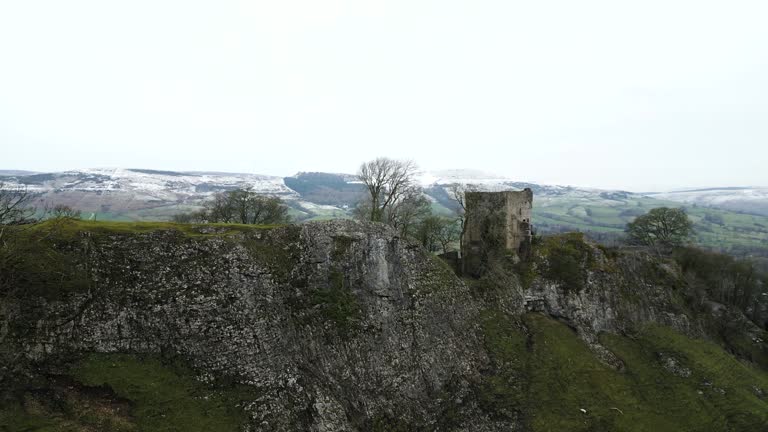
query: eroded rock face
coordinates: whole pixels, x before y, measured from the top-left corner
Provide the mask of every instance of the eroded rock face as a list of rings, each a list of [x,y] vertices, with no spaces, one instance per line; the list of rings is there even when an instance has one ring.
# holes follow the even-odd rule
[[[553,316],[565,318],[575,327],[585,332],[599,333],[604,331],[613,332],[622,331],[638,323],[651,322],[667,325],[682,333],[694,335],[700,334],[701,330],[692,326],[683,310],[675,311],[673,307],[680,290],[675,285],[678,277],[673,270],[659,266],[650,258],[639,254],[626,255],[612,260],[607,259],[599,248],[588,245],[591,264],[581,264],[587,268],[585,281],[580,289],[570,289],[562,283],[546,278],[537,278],[525,293],[524,301],[526,310],[544,312]],[[647,275],[650,268],[663,274]]]
[[[25,356],[37,360],[75,352],[142,352],[179,354],[210,376],[227,376],[256,388],[260,396],[248,406],[254,430],[364,430],[377,419],[395,418],[412,426],[435,424],[446,403],[446,386],[452,386],[452,397],[457,399],[486,363],[478,326],[478,307],[472,302],[467,287],[437,260],[383,226],[346,221],[330,222],[197,238],[172,231],[81,238],[90,250],[84,263],[90,274],[89,289],[57,299],[16,305],[16,319],[30,325],[14,330]]]
[[[623,363],[600,343],[600,332],[629,333],[644,323],[659,323],[690,335],[706,335],[705,321],[686,310],[681,300],[680,274],[651,257],[631,253],[608,258],[599,248],[573,238],[543,246],[529,269],[496,269],[482,280],[458,279],[447,265],[383,225],[341,220],[268,229],[206,227],[133,232],[77,231],[72,236],[46,235],[54,250],[71,259],[72,275],[60,266],[45,274],[47,282],[28,280],[0,300],[0,360],[11,366],[46,363],[89,353],[145,353],[185,359],[204,382],[226,379],[249,386],[251,398],[243,405],[249,417],[248,431],[282,431],[437,430],[497,431],[526,430],[535,407],[523,402],[505,406],[498,398],[517,400],[507,389],[523,392],[530,381],[524,366],[509,364],[516,357],[506,349],[530,350],[531,334],[520,314],[537,311],[567,323],[602,362],[621,370]],[[688,366],[662,352],[657,362],[677,376],[685,376]],[[489,318],[505,322],[498,329],[512,328],[522,341],[517,345],[507,333],[488,335]],[[742,325],[733,334],[751,336],[743,343],[755,344],[761,332],[742,330]],[[736,313],[715,304],[708,316]],[[9,368],[0,363],[0,381]]]

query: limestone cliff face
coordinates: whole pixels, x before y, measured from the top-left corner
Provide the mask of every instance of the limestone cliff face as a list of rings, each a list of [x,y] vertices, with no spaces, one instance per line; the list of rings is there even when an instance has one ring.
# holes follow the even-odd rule
[[[764,343],[766,333],[740,312],[721,304],[707,301],[700,304],[694,304],[681,271],[674,262],[646,252],[612,253],[585,241],[579,233],[546,238],[538,247],[527,269],[529,277],[525,288],[518,291],[511,290],[506,302],[512,313],[539,312],[566,322],[605,364],[618,368],[623,368],[623,363],[599,343],[598,336],[603,332],[623,334],[631,333],[648,324],[660,324],[690,337],[717,340],[731,351],[768,368],[768,344]],[[738,339],[748,339],[750,347],[743,349]],[[572,258],[572,261],[564,260],[563,256]]]
[[[13,324],[5,343],[15,345],[34,361],[77,352],[106,352],[171,353],[185,357],[196,369],[215,376],[227,376],[256,388],[260,395],[248,408],[253,430],[365,430],[376,419],[398,418],[409,424],[435,424],[446,404],[447,388],[453,388],[451,398],[459,398],[487,361],[478,327],[478,309],[465,285],[447,271],[441,262],[401,239],[384,226],[341,221],[226,234],[194,237],[175,231],[157,231],[144,234],[77,235],[72,244],[87,252],[78,265],[89,272],[87,288],[49,300],[25,297],[6,308]]]
[[[26,374],[86,353],[144,353],[185,360],[203,381],[227,379],[252,389],[243,407],[247,415],[245,431],[456,430],[548,430],[536,424],[536,360],[516,366],[515,335],[528,339],[528,351],[541,341],[520,317],[527,312],[542,312],[571,326],[602,363],[620,371],[627,365],[598,338],[601,333],[627,333],[646,323],[661,323],[690,336],[707,336],[707,321],[685,309],[676,270],[644,255],[609,256],[596,247],[568,239],[543,246],[530,267],[491,274],[478,281],[458,279],[444,263],[384,226],[343,220],[266,229],[212,226],[127,232],[76,228],[42,234],[33,241],[47,243],[49,253],[72,258],[69,269],[46,274],[44,281],[26,280],[4,288],[0,311],[0,348],[6,373]],[[575,421],[587,424],[574,408]]]
[[[652,257],[634,254],[610,260],[597,247],[589,246],[590,263],[586,263],[587,270],[583,284],[579,289],[573,289],[561,281],[537,277],[523,295],[523,308],[527,311],[541,312],[567,322],[603,362],[617,368],[623,368],[622,362],[600,344],[598,340],[599,333],[625,333],[645,324],[653,323],[668,326],[684,334],[695,337],[703,337],[705,333],[699,322],[692,320],[687,311],[681,306],[680,289],[674,285],[678,278],[673,269],[658,265]],[[648,274],[652,267],[654,274]]]

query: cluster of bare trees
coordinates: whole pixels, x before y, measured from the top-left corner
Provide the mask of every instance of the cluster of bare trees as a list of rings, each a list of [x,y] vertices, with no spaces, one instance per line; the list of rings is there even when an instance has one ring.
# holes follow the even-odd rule
[[[457,183],[450,186],[449,190],[449,194],[452,200],[456,202],[456,212],[457,212],[460,225],[460,239],[463,239],[466,231],[466,192],[474,192],[478,191],[477,186],[470,184],[463,184]]]
[[[173,220],[179,223],[230,223],[253,224],[282,224],[290,222],[289,209],[280,198],[256,193],[252,191],[239,189],[215,194],[212,200],[206,202],[201,210],[189,213],[174,215]]]
[[[385,223],[395,228],[403,236],[415,238],[431,251],[449,251],[459,239],[460,224],[456,219],[433,214],[431,202],[424,194],[416,179],[418,168],[414,162],[381,157],[361,164],[356,176],[364,186],[367,193],[355,210],[355,215],[359,219]]]
[[[751,260],[737,259],[729,255],[688,246],[675,249],[672,255],[684,273],[689,295],[701,305],[708,299],[736,307],[757,324],[764,328],[768,328],[768,310],[766,310],[766,300],[763,294],[768,283],[768,274],[760,271]]]
[[[253,224],[281,224],[290,222],[289,209],[280,198],[261,194],[250,191],[240,189],[215,194],[212,200],[205,203],[202,210],[173,216],[174,221],[184,223],[230,223]],[[0,181],[0,226],[29,224],[48,219],[80,219],[81,212],[69,206],[61,204],[50,206],[46,204],[40,211],[32,205],[33,199],[33,194],[23,187],[8,187]]]
[[[366,199],[357,207],[358,215],[372,221],[387,223],[394,226],[408,221],[413,216],[418,216],[425,205],[425,199],[415,181],[418,168],[413,161],[402,161],[382,157],[363,163],[358,170],[357,177],[364,185],[367,191]]]
[[[32,196],[26,188],[20,187],[6,187],[5,183],[0,182],[0,225],[16,225],[28,223],[34,221],[35,209],[31,205]]]
[[[51,207],[46,206],[44,212],[45,218],[62,219],[81,219],[81,212],[67,205],[62,204],[58,204]]]
[[[460,239],[460,229],[456,219],[442,216],[430,215],[420,220],[417,225],[415,233],[415,237],[428,251],[446,253],[455,248],[457,243]]]
[[[33,223],[48,219],[79,219],[81,215],[80,212],[67,205],[59,204],[53,206],[45,205],[39,214],[37,208],[31,204],[34,196],[29,190],[22,186],[8,186],[0,181],[0,226],[17,225],[21,225]]]

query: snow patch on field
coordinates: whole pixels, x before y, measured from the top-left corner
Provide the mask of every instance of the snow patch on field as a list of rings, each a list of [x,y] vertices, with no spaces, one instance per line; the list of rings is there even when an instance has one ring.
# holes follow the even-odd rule
[[[281,177],[267,176],[251,174],[238,174],[188,173],[160,171],[136,170],[117,168],[91,168],[50,174],[38,179],[30,178],[26,179],[22,176],[4,178],[5,187],[26,187],[29,191],[38,193],[60,191],[104,192],[109,191],[120,191],[134,194],[138,197],[175,201],[207,197],[216,192],[240,188],[252,190],[259,193],[278,195],[285,198],[294,198],[299,195],[287,187]]]
[[[443,170],[420,173],[417,178],[417,182],[424,187],[439,185],[462,184],[475,184],[490,185],[499,184],[513,181],[506,177],[477,170],[451,169],[453,170]]]
[[[709,189],[655,193],[648,195],[655,198],[681,202],[692,203],[709,204],[713,205],[738,200],[761,201],[768,200],[768,188],[757,188],[737,188]]]

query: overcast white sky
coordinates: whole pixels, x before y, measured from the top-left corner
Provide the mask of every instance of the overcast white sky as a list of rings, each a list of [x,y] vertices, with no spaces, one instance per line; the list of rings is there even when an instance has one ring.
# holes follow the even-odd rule
[[[644,190],[697,186],[768,185],[768,1],[721,0],[563,1],[401,0],[146,1],[0,0],[0,168],[47,171],[91,167],[133,167],[178,170],[212,170],[287,175],[300,171],[354,172],[360,162],[380,155],[414,159],[423,169],[476,168],[527,181]]]

